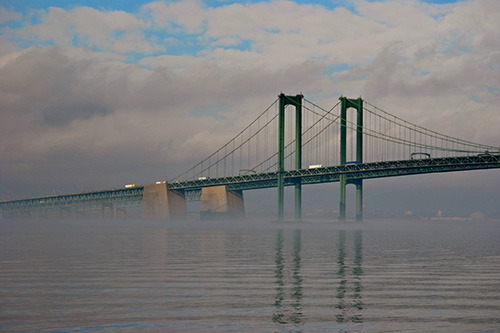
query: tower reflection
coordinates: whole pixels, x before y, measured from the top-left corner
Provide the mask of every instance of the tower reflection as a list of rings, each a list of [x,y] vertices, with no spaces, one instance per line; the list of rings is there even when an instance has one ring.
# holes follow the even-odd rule
[[[276,290],[275,301],[274,305],[277,311],[273,314],[273,322],[281,324],[285,324],[284,315],[283,303],[284,297],[284,288],[283,273],[284,267],[283,260],[284,262],[283,253],[283,230],[278,230],[276,237],[276,246],[275,248],[276,252],[275,259],[276,267],[275,272]]]
[[[362,296],[362,276],[363,272],[362,267],[362,230],[355,231],[354,238],[354,257],[352,263],[351,275],[348,270],[349,266],[346,262],[346,231],[341,229],[338,233],[337,252],[338,250],[337,261],[337,271],[338,285],[336,292],[337,303],[336,308],[338,311],[336,315],[336,321],[339,323],[363,323],[362,312],[363,307]]]
[[[303,315],[302,310],[302,278],[300,273],[301,265],[301,230],[295,230],[293,236],[292,264],[291,281],[290,280],[291,288],[290,303],[285,297],[286,293],[285,286],[285,280],[289,281],[289,276],[285,276],[285,262],[283,250],[284,244],[284,239],[283,230],[278,230],[276,235],[275,274],[276,292],[274,306],[276,310],[273,315],[273,322],[280,324],[292,323],[296,325],[301,324]]]
[[[332,250],[334,256],[322,256],[329,250],[319,246],[320,252],[314,253],[316,259],[314,265],[320,265],[316,269],[309,267],[304,268],[301,257],[302,251],[302,235],[301,230],[293,230],[293,241],[291,249],[286,241],[290,239],[283,230],[278,230],[276,234],[275,251],[275,268],[274,272],[275,288],[274,310],[272,319],[275,324],[282,325],[293,325],[297,329],[309,319],[305,314],[309,312],[306,305],[324,304],[326,296],[328,304],[333,304],[333,308],[321,308],[320,312],[316,306],[311,313],[315,320],[346,324],[363,322],[362,278],[363,272],[362,231],[358,230],[353,233],[343,230],[338,231],[336,243],[331,244],[335,246]],[[303,283],[309,279],[315,281],[319,289],[324,283],[318,279],[318,271],[324,271],[333,264],[334,281],[328,283],[333,294],[322,293],[319,299],[309,299],[305,302],[303,301],[308,296],[303,294]],[[314,282],[310,282],[310,290],[314,293]]]
[[[298,324],[302,323],[302,283],[302,278],[300,274],[301,264],[301,259],[300,255],[301,251],[301,230],[294,230],[293,253],[293,269],[292,292],[292,307],[291,320],[294,324]]]

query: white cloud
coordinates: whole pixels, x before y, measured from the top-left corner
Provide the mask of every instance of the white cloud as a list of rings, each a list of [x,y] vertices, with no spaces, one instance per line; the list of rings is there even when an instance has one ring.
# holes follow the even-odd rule
[[[144,58],[139,61],[139,65],[146,66],[153,68],[163,67],[167,67],[170,69],[183,69],[200,65],[207,61],[202,58],[196,56],[186,55],[177,56],[171,55],[163,55],[154,57]]]
[[[4,120],[0,126],[0,148],[2,168],[9,179],[21,185],[25,172],[38,175],[29,180],[43,183],[43,179],[37,173],[51,163],[63,165],[69,170],[80,170],[83,163],[92,167],[77,174],[81,181],[97,185],[106,180],[99,174],[111,165],[118,171],[111,177],[119,184],[141,167],[139,160],[153,168],[138,179],[144,182],[169,177],[215,150],[268,106],[281,91],[291,95],[302,92],[324,107],[332,107],[340,95],[360,96],[398,116],[447,134],[488,144],[499,145],[500,116],[494,107],[500,103],[499,1],[494,0],[476,0],[445,5],[432,5],[414,1],[356,2],[356,13],[340,8],[330,10],[318,5],[303,5],[289,1],[281,1],[226,5],[211,8],[197,1],[155,2],[147,4],[137,14],[80,7],[69,10],[51,8],[41,13],[39,24],[18,30],[2,30],[9,38],[0,39],[3,54],[0,60],[0,109]],[[23,44],[13,45],[13,36],[20,35],[37,46],[21,50]],[[126,52],[143,53],[136,64],[129,64]],[[342,72],[327,72],[341,63]],[[73,46],[76,36],[84,47]],[[51,41],[59,47],[45,47],[47,41]],[[150,56],[161,49],[164,54]]]
[[[161,1],[152,2],[145,5],[141,8],[146,15],[150,15],[154,23],[159,27],[173,29],[173,24],[181,26],[187,33],[192,34],[201,32],[203,24],[206,18],[206,11],[200,1],[191,0],[168,3]]]
[[[131,14],[123,11],[103,11],[87,7],[77,7],[69,11],[56,7],[51,7],[46,11],[39,11],[39,17],[40,23],[24,28],[17,33],[27,40],[40,40],[44,42],[51,42],[61,46],[71,46],[88,47],[106,51],[113,51],[118,53],[131,51],[145,53],[161,50],[161,48],[148,42],[142,32],[148,24]]]
[[[236,46],[241,44],[242,43],[241,39],[232,37],[226,37],[216,40],[214,43],[214,45],[223,46]]]
[[[21,14],[17,12],[12,10],[8,10],[5,8],[0,6],[0,24],[1,24],[12,21],[17,21],[21,19],[22,17],[22,15]]]
[[[362,16],[367,17],[390,27],[408,29],[409,32],[415,29],[419,30],[423,29],[426,30],[436,28],[438,18],[443,15],[447,14],[451,7],[448,5],[432,5],[413,0],[392,0],[384,2],[372,2],[362,1],[358,2],[357,10]]]

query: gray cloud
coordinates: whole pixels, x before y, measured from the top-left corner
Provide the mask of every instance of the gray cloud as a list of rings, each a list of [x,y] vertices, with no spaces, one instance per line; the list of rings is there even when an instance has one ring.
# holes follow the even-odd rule
[[[208,9],[194,2],[180,3],[175,9],[181,13],[196,9],[196,17],[184,17],[179,22],[190,32],[200,33],[200,45],[206,47],[197,54],[145,57],[136,64],[128,64],[120,51],[144,49],[144,55],[158,47],[111,46],[102,48],[114,53],[96,52],[68,46],[53,17],[70,18],[81,13],[99,18],[101,23],[113,18],[115,30],[130,28],[133,34],[148,24],[128,14],[102,15],[93,10],[54,11],[47,13],[41,33],[48,40],[62,40],[58,47],[32,47],[19,52],[10,40],[0,38],[3,56],[0,60],[0,169],[0,196],[13,197],[46,194],[54,189],[59,193],[119,186],[129,182],[148,183],[173,177],[220,147],[272,103],[280,92],[291,94],[302,92],[320,105],[328,108],[335,104],[340,94],[354,97],[361,96],[380,107],[410,121],[450,135],[500,147],[498,132],[500,117],[496,107],[500,102],[500,53],[498,49],[498,1],[478,0],[443,6],[420,5],[416,2],[358,2],[359,15],[343,9],[330,11],[320,6],[303,6],[286,2]],[[78,32],[91,35],[94,45],[106,45],[106,33],[101,34],[82,15]],[[444,179],[469,186],[477,180],[488,186],[496,186],[486,177],[466,173]],[[219,45],[225,38],[251,40],[253,44],[247,51]],[[147,10],[160,9],[152,17],[159,22],[167,15],[164,3],[154,3]],[[420,182],[410,177],[407,182],[387,181],[379,183],[391,187],[414,186]],[[238,14],[249,20],[236,26],[235,31],[227,32],[226,24],[240,22]],[[265,19],[273,10],[280,13],[281,19],[268,23]],[[328,73],[328,67],[347,66],[342,72]],[[215,39],[214,45],[204,45],[210,36]],[[300,20],[300,28],[295,29],[294,19]],[[434,177],[431,186],[439,183],[439,177]],[[480,19],[477,12],[490,14]],[[289,10],[281,13],[282,5]]]
[[[87,119],[96,114],[107,114],[113,112],[107,106],[101,93],[93,88],[81,75],[90,65],[89,61],[79,62],[74,62],[62,54],[58,48],[50,48],[43,50],[34,49],[21,55],[14,61],[9,63],[0,69],[0,92],[3,98],[1,104],[4,114],[10,118],[15,118],[20,116],[24,118],[28,116],[33,121],[37,121],[42,125],[49,125],[53,126],[64,125],[76,119]]]
[[[213,65],[194,68],[179,73],[166,68],[151,70],[112,61],[104,62],[89,58],[69,57],[62,48],[53,47],[45,49],[30,49],[0,69],[0,104],[3,120],[0,124],[0,151],[2,155],[2,174],[0,179],[4,193],[43,194],[43,189],[54,188],[59,192],[78,191],[82,186],[86,189],[120,186],[128,182],[146,183],[175,176],[188,166],[197,162],[223,144],[274,101],[281,90],[297,92],[314,84],[315,78],[322,73],[323,66],[310,62],[273,72],[263,70],[234,72]]]
[[[114,112],[108,107],[98,101],[94,101],[89,98],[89,100],[83,101],[76,100],[62,101],[58,100],[50,104],[43,107],[41,111],[43,115],[43,123],[52,126],[57,126],[66,125],[76,119],[81,119],[86,120],[98,115],[103,116]],[[70,97],[66,95],[65,97]]]

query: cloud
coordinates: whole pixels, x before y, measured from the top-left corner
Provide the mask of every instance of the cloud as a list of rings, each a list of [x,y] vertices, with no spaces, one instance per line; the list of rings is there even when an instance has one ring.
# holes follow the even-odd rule
[[[122,11],[103,11],[87,7],[76,7],[70,10],[55,7],[51,7],[47,10],[39,10],[37,16],[39,23],[28,26],[18,31],[16,35],[26,41],[46,43],[52,43],[59,46],[70,46],[87,47],[102,51],[111,51],[120,53],[131,52],[149,53],[163,50],[163,48],[148,41],[141,31],[147,27],[146,23],[132,14]]]
[[[419,69],[418,62],[426,63],[429,59],[401,61],[397,45],[385,49],[375,58],[373,63],[341,74],[338,78],[340,89],[348,95],[361,95],[370,102],[402,118],[441,133],[477,142],[499,146],[496,127],[500,125],[500,116],[494,108],[500,101],[497,91],[485,87],[498,87],[498,83],[494,82],[498,73],[490,69],[488,64],[491,59],[469,54],[457,58],[446,56],[434,56],[435,63],[423,75]]]
[[[0,24],[1,24],[13,21],[17,21],[21,19],[22,17],[23,16],[19,13],[13,10],[7,10],[6,8],[2,7],[0,7]]]
[[[152,2],[147,4],[142,7],[142,11],[147,15],[150,16],[155,25],[161,28],[173,29],[174,30],[179,27],[188,34],[200,33],[206,18],[206,10],[200,1],[190,0],[184,1],[169,3],[161,1]]]
[[[154,68],[162,67],[166,67],[170,69],[183,69],[191,67],[196,67],[206,62],[206,60],[202,58],[196,56],[188,55],[178,55],[180,56],[172,55],[163,55],[159,56],[142,58],[139,62],[140,65],[149,67]]]
[[[94,114],[107,113],[106,108],[99,97],[100,93],[86,84],[85,79],[80,76],[91,63],[87,61],[82,62],[77,66],[55,48],[50,48],[44,51],[34,50],[24,53],[1,68],[2,73],[1,90],[6,104],[3,109],[7,117],[16,117],[21,110],[23,115],[35,119],[41,125],[53,126],[66,124],[75,119],[82,119],[89,118]]]
[[[231,4],[212,7],[198,1],[154,2],[146,4],[136,13],[77,7],[69,10],[53,7],[37,12],[34,25],[25,17],[21,28],[2,27],[0,70],[0,144],[1,162],[0,189],[7,195],[42,193],[52,186],[63,192],[79,190],[82,183],[88,189],[122,185],[129,182],[146,183],[173,177],[221,146],[274,101],[280,92],[291,94],[302,92],[310,99],[327,108],[335,104],[340,94],[364,97],[370,102],[405,119],[444,133],[473,141],[500,146],[497,130],[500,125],[500,116],[494,107],[500,103],[500,59],[498,26],[500,11],[498,0],[476,0],[444,5],[427,4],[417,1],[357,1],[352,11],[342,7],[330,9],[320,5],[304,5],[289,1]]]
[[[0,106],[4,120],[0,125],[0,150],[4,172],[1,180],[19,188],[19,182],[32,182],[41,188],[51,186],[70,191],[79,190],[75,183],[83,183],[93,188],[99,188],[106,183],[118,185],[129,180],[122,175],[137,174],[136,182],[143,183],[172,177],[188,164],[193,164],[227,141],[274,100],[279,92],[276,87],[293,90],[310,85],[313,80],[306,73],[321,73],[321,68],[312,63],[300,65],[285,71],[268,72],[264,71],[231,72],[214,65],[191,68],[176,72],[163,67],[151,70],[115,61],[102,61],[98,58],[88,58],[72,49],[68,56],[65,49],[53,47],[44,49],[29,49],[0,68]],[[56,180],[48,173],[63,169],[66,176]],[[110,167],[109,159],[115,160],[113,176],[105,175],[105,168]],[[154,171],[139,172],[139,160]],[[47,165],[54,165],[54,169],[47,169]]]

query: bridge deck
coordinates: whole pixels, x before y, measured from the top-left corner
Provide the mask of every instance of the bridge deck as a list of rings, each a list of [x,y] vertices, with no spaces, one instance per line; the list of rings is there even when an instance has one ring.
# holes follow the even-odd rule
[[[299,178],[302,184],[313,184],[339,181],[340,174],[346,174],[348,180],[381,178],[419,174],[496,168],[500,168],[500,155],[484,155],[472,156],[407,160],[366,163],[308,169],[288,170],[284,172],[285,186],[295,185]],[[218,178],[169,183],[169,188],[187,190],[211,186],[228,185],[229,189],[236,190],[245,190],[276,187],[278,172],[269,172],[271,173],[252,174]]]
[[[348,181],[359,179],[369,179],[410,175],[431,173],[500,168],[500,154],[481,154],[476,156],[471,156],[406,160],[366,163],[298,170],[289,170],[284,172],[285,186],[295,185],[299,181],[304,185],[339,181],[340,175],[345,173]],[[61,207],[78,207],[78,209],[96,209],[98,205],[104,202],[113,203],[120,207],[140,206],[142,200],[143,190],[142,185],[134,188],[117,189],[41,197],[6,201],[0,202],[0,213],[28,210],[36,210],[46,212],[52,212]],[[200,189],[204,187],[226,185],[232,190],[247,190],[277,187],[278,172],[270,172],[268,173],[254,174],[176,182],[169,183],[169,188],[184,191],[189,200],[196,200],[199,195]]]
[[[135,188],[116,189],[59,195],[38,197],[0,202],[0,212],[7,212],[29,210],[35,209],[45,213],[55,212],[59,207],[74,207],[78,210],[96,209],[100,208],[100,203],[113,203],[120,207],[140,206],[142,199],[143,191],[143,187],[133,187]]]

